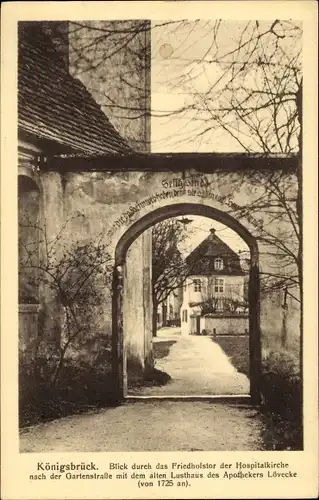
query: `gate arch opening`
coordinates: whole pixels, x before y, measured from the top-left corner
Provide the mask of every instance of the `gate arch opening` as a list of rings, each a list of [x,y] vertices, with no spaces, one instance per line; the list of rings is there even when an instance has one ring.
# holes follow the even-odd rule
[[[117,401],[121,401],[125,398],[124,383],[125,368],[124,349],[123,313],[123,293],[124,281],[123,268],[125,264],[127,251],[135,240],[145,231],[157,223],[169,218],[187,215],[196,215],[210,218],[227,226],[238,234],[245,242],[249,248],[251,261],[249,273],[248,299],[249,309],[249,341],[250,387],[251,402],[257,405],[260,401],[260,376],[261,354],[260,329],[260,294],[259,271],[259,253],[256,239],[243,225],[229,214],[210,206],[193,203],[179,203],[158,208],[147,214],[131,225],[118,241],[115,250],[115,261],[113,277],[112,314],[112,349],[114,381]]]

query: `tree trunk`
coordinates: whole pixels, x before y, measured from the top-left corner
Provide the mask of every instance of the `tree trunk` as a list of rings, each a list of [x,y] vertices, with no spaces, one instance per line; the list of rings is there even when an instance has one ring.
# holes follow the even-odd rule
[[[288,292],[287,287],[284,292],[284,298],[282,306],[283,311],[282,322],[281,344],[282,347],[285,348],[287,343],[287,319],[288,311],[287,296]]]
[[[153,337],[156,337],[157,333],[157,306],[155,301],[153,299],[153,303],[152,320],[152,333]]]
[[[299,285],[300,291],[300,348],[299,352],[300,360],[300,374],[301,386],[303,389],[303,301],[303,227],[303,173],[302,169],[303,163],[303,82],[301,81],[296,97],[296,103],[298,118],[300,124],[299,143],[299,159],[297,173],[297,187],[298,191],[297,196],[297,211],[299,226],[299,241],[298,264]],[[301,391],[301,420],[304,414],[303,401],[303,391]],[[301,425],[302,438],[301,436],[302,442],[304,442],[303,428]]]
[[[303,82],[301,82],[296,95],[296,105],[300,127],[299,140],[299,157],[297,173],[297,187],[298,191],[297,196],[297,212],[300,235],[299,240],[298,263],[298,271],[300,295],[300,375],[302,381],[303,373],[303,198],[302,194],[303,188],[303,174],[302,170],[303,150]]]
[[[56,386],[62,370],[64,364],[65,354],[69,343],[67,343],[67,344],[60,352],[60,358],[57,366],[51,380],[51,386],[54,387]]]

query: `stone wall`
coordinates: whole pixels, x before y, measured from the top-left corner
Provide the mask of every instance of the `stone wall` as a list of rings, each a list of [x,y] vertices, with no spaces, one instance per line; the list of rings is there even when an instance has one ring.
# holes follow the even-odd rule
[[[143,372],[148,365],[150,360],[152,333],[152,313],[151,290],[151,281],[150,277],[151,267],[151,260],[150,235],[147,231],[139,237],[131,246],[128,251],[127,256],[124,274],[123,322],[125,352],[127,359],[128,379],[132,373]]]
[[[283,349],[288,349],[298,360],[300,351],[300,337],[299,333],[300,315],[300,306],[298,301],[291,297],[288,297],[286,309],[283,307],[284,301],[282,291],[278,291],[271,294],[264,295],[261,300],[261,324],[263,325],[262,334],[262,346],[265,351],[270,349],[275,351]],[[298,296],[297,288],[293,293]]]
[[[205,330],[207,335],[239,335],[248,334],[249,330],[249,321],[247,315],[210,315],[201,317],[200,323],[200,327],[201,333]]]
[[[81,81],[92,95],[120,134],[129,142],[135,151],[150,151],[150,123],[149,119],[150,101],[150,21],[144,20],[137,20],[126,21],[85,21],[80,24],[69,23],[69,61],[70,73]]]
[[[26,304],[39,304],[39,289],[36,268],[39,262],[39,248],[38,241],[40,237],[39,231],[40,215],[40,191],[35,181],[26,175],[20,175],[18,181],[18,208],[19,230],[19,302]]]
[[[107,245],[108,250],[114,263],[116,250],[120,238],[132,229],[133,225],[160,208],[178,207],[186,203],[204,212],[206,207],[211,207],[238,220],[256,238],[260,260],[260,267],[264,272],[268,269],[274,270],[275,255],[270,258],[268,250],[259,238],[261,224],[271,224],[270,216],[265,212],[243,215],[236,215],[236,207],[244,204],[249,207],[258,198],[260,191],[257,186],[249,184],[249,176],[238,172],[201,174],[194,169],[182,173],[129,171],[117,172],[107,171],[107,158],[104,172],[76,172],[70,173],[44,172],[39,175],[43,193],[43,217],[52,240],[60,231],[63,236],[58,246],[58,252],[62,250],[64,244],[67,248],[78,242],[93,242],[100,241]],[[151,307],[151,251],[150,230],[134,241],[128,251],[124,269],[124,342],[126,354],[137,360],[142,368],[150,357]],[[282,331],[282,301],[262,295],[260,304],[262,340],[266,346],[269,338],[280,340]],[[47,335],[59,336],[61,329],[61,317],[55,299],[48,290],[44,290],[43,299],[45,310],[43,329]],[[112,335],[112,285],[110,281],[103,287],[103,302],[100,331],[111,341]],[[297,302],[294,306],[295,313],[287,318],[288,338],[297,339],[299,328]],[[274,231],[280,232],[284,229],[275,227]],[[63,171],[63,159],[61,159],[61,171]],[[280,261],[276,267],[280,272]]]
[[[39,304],[19,304],[19,350],[21,354],[30,360],[34,360],[37,348],[37,343],[39,332],[38,324],[39,310]]]
[[[201,175],[192,170],[183,174],[178,174],[162,172],[77,173],[63,175],[64,191],[65,219],[71,218],[74,213],[81,212],[83,218],[71,220],[69,226],[70,235],[84,239],[97,237],[101,232],[113,255],[119,239],[131,225],[149,213],[158,208],[185,203],[212,207],[236,217],[234,206],[243,204],[248,205],[252,204],[259,195],[258,188],[244,181],[244,174],[230,173],[227,180],[217,173]],[[264,273],[267,269],[276,272],[274,265],[276,259],[274,255],[269,256],[268,250],[263,243],[258,241],[260,224],[269,224],[269,215],[261,210],[258,216],[240,216],[239,221],[257,239],[260,258],[260,267]],[[279,303],[269,305],[269,299],[264,297],[261,306],[262,329],[266,332],[270,324],[272,329],[280,330],[281,307]],[[193,186],[183,189],[173,187],[183,181],[183,177],[194,179],[194,184],[203,182],[203,186]],[[298,321],[289,326],[298,330]],[[279,262],[276,270],[281,271]],[[275,227],[275,231],[281,231]]]

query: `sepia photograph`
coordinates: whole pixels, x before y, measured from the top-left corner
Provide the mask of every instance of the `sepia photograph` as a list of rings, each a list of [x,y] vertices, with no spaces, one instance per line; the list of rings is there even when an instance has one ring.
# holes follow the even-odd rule
[[[115,2],[26,2],[7,5],[2,20],[2,107],[3,119],[2,206],[2,362],[2,489],[5,500],[200,498],[316,498],[318,486],[317,413],[316,250],[316,243],[315,82],[316,9],[311,1],[299,2]]]
[[[302,450],[302,244],[301,156],[302,146],[302,23],[288,20],[257,21],[189,20],[152,22],[144,19],[123,21],[27,21],[18,23],[19,255],[19,414],[21,430],[20,452],[105,451]]]

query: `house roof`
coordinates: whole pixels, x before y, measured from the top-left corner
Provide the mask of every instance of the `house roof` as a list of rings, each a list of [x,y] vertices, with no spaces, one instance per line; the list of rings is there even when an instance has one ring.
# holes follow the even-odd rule
[[[19,36],[18,85],[18,124],[21,131],[44,141],[54,141],[55,145],[59,145],[61,151],[86,156],[109,154],[123,154],[132,153],[132,149],[116,130],[83,84],[69,74],[65,59],[61,58],[49,36],[38,29],[28,35],[26,30],[20,29]],[[59,153],[59,146],[55,150]]]
[[[217,236],[214,229],[211,229],[209,236],[204,239],[186,258],[186,261],[192,274],[197,275],[210,275],[214,274],[229,275],[243,275],[247,274],[241,268],[239,256],[224,242]],[[217,271],[214,266],[214,262],[217,257],[223,258],[223,269]]]

